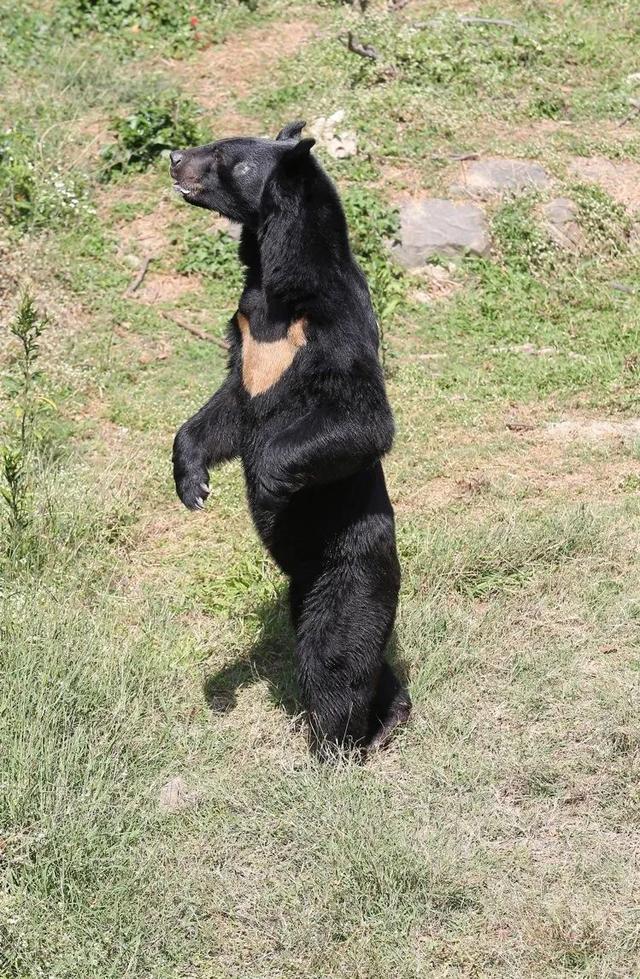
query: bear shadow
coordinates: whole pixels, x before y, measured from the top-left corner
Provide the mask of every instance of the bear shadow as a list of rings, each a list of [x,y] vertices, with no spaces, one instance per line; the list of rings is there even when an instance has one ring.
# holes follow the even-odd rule
[[[290,620],[287,589],[282,589],[276,598],[264,602],[257,610],[257,617],[260,624],[260,638],[238,657],[218,670],[206,676],[203,685],[204,698],[211,711],[217,714],[229,713],[237,705],[238,691],[257,682],[266,681],[272,703],[292,718],[301,719],[305,707],[300,698],[296,675],[295,636]],[[401,653],[396,632],[394,628],[385,656],[404,687],[408,682],[408,665]]]

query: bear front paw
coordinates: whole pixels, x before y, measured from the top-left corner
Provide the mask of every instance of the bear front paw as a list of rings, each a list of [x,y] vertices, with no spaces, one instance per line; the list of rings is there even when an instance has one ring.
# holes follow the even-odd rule
[[[177,494],[182,503],[190,510],[203,510],[205,502],[210,493],[207,470],[203,467],[187,469],[176,465],[174,473]]]

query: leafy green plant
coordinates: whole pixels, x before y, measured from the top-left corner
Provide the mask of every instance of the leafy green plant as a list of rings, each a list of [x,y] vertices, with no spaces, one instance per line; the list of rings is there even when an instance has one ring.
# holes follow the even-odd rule
[[[111,121],[116,141],[104,149],[102,153],[104,179],[109,179],[114,173],[145,169],[164,152],[173,147],[194,145],[201,141],[196,108],[191,101],[174,95],[145,97],[130,115]]]
[[[112,35],[120,41],[134,40],[142,34],[169,39],[173,46],[180,47],[190,42],[198,44],[210,40],[221,13],[234,8],[237,4],[232,0],[191,0],[187,3],[177,3],[171,0],[71,0],[62,0],[58,5],[60,22],[76,37],[91,32]],[[238,0],[239,4],[252,12],[258,8],[258,0]]]
[[[242,269],[238,260],[238,244],[224,231],[204,231],[188,225],[179,243],[181,256],[177,264],[177,271],[183,274],[200,274],[206,277],[227,282],[230,289],[238,291],[242,284]]]
[[[190,19],[197,12],[205,10],[213,5],[224,5],[224,0],[218,0],[217,4],[194,3],[187,5],[176,3],[170,0],[88,0],[63,0],[62,11],[74,34],[81,34],[87,31],[96,31],[102,33],[118,33],[127,28],[136,30],[153,31],[163,35],[173,34],[190,26]]]

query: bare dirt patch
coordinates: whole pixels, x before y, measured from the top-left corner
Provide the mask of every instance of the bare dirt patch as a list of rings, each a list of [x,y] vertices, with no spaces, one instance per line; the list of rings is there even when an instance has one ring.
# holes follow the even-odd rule
[[[126,182],[109,184],[97,189],[95,193],[94,203],[99,217],[107,223],[111,220],[114,208],[120,205],[128,205],[137,206],[148,197],[150,182],[149,173],[139,173],[128,176]]]
[[[466,505],[481,508],[500,498],[521,497],[547,499],[554,497],[598,503],[611,502],[624,493],[630,479],[640,475],[640,464],[628,454],[630,446],[640,438],[640,419],[612,420],[587,418],[550,422],[525,412],[505,419],[504,435],[494,429],[481,433],[465,429],[447,433],[447,449],[444,475],[436,475],[420,486],[394,496],[394,502],[399,512],[428,513],[452,506]]]
[[[596,441],[615,439],[624,441],[640,439],[640,417],[623,420],[593,419],[569,419],[550,423],[544,427],[546,432],[551,438],[567,441],[578,439]]]
[[[186,276],[170,273],[157,273],[149,272],[143,283],[133,297],[145,303],[152,304],[160,302],[172,303],[190,293],[198,291],[201,285],[199,277],[195,276]]]
[[[578,157],[573,159],[570,164],[570,171],[582,180],[598,184],[605,191],[617,202],[633,211],[640,210],[640,163],[629,161],[613,161],[601,156],[591,157]]]
[[[117,228],[120,240],[118,251],[120,255],[133,254],[139,257],[158,258],[168,245],[168,228],[175,219],[175,204],[166,197],[162,197],[156,209],[150,213],[141,215]]]
[[[289,59],[308,40],[315,28],[315,24],[309,20],[292,20],[286,23],[277,23],[243,32],[242,47],[240,51],[237,38],[231,38],[221,45],[207,49],[196,60],[188,62],[173,59],[165,63],[173,76],[177,78],[185,89],[207,110],[216,114],[219,123],[230,129],[236,126],[243,128],[254,120],[235,109],[227,107],[227,101],[248,96],[258,80],[269,73],[285,54]]]

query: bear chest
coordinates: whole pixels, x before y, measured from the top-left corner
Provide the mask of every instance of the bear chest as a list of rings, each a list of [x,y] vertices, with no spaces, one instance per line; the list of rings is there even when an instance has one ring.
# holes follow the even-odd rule
[[[289,369],[300,349],[306,345],[305,319],[295,320],[289,327],[285,336],[275,341],[259,341],[252,336],[248,318],[239,312],[237,320],[242,340],[242,377],[243,385],[251,397],[261,394],[273,387],[285,372]]]

